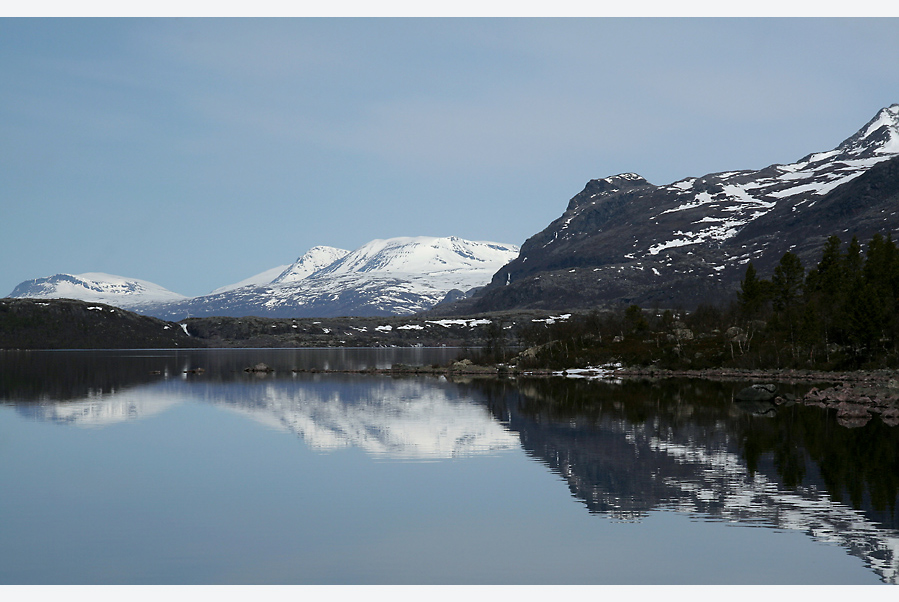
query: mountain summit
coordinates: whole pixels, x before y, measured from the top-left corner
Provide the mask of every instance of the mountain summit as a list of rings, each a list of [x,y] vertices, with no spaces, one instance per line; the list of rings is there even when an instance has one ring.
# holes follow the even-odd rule
[[[854,135],[843,142],[835,150],[841,158],[866,158],[899,154],[899,104],[894,104],[889,107],[881,109],[873,119]]]
[[[813,153],[794,163],[687,178],[664,186],[655,186],[636,174],[628,173],[588,182],[584,190],[571,199],[563,215],[523,243],[519,257],[499,270],[483,293],[460,303],[452,311],[463,312],[521,308],[565,309],[586,308],[608,302],[692,308],[700,303],[730,300],[750,260],[766,274],[788,249],[798,254],[807,267],[813,266],[828,235],[838,235],[845,243],[855,234],[864,243],[876,232],[899,232],[896,204],[899,200],[899,103],[881,110],[864,127],[830,151]]]
[[[76,275],[70,274],[57,274],[53,276],[26,281],[19,284],[10,294],[10,298],[68,298],[97,303],[103,303],[125,308],[140,313],[141,309],[162,304],[187,300],[185,296],[168,290],[157,284],[143,280],[102,273],[85,273]]]

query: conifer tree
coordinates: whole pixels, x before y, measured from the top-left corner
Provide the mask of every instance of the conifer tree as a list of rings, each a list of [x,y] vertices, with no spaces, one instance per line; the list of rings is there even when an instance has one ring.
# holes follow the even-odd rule
[[[798,310],[800,302],[805,273],[798,255],[788,251],[783,256],[776,267],[771,281],[772,293],[772,305],[775,313],[773,317],[776,324],[775,330],[783,329],[783,335],[789,340],[791,353],[794,362],[798,361],[801,353],[797,345],[800,341],[799,332],[800,314]]]
[[[767,282],[758,278],[757,273],[751,261],[749,261],[744,278],[741,282],[738,294],[738,304],[741,315],[745,319],[753,319],[759,317],[767,301],[768,291],[770,284]]]
[[[821,259],[816,268],[810,270],[806,278],[804,290],[805,300],[808,308],[804,318],[804,334],[808,343],[812,345],[819,344],[824,353],[825,361],[829,364],[831,359],[830,350],[834,339],[839,310],[842,306],[845,294],[844,280],[845,276],[844,258],[841,254],[841,241],[837,236],[833,235],[828,238],[823,250]],[[816,330],[812,332],[807,329],[816,326]]]
[[[821,259],[817,267],[809,272],[806,283],[806,290],[810,293],[820,293],[826,298],[832,298],[840,293],[844,274],[841,255],[841,241],[837,236],[833,235],[828,238],[822,253]]]
[[[863,282],[848,298],[846,308],[846,316],[848,323],[848,340],[851,344],[856,363],[860,365],[866,360],[871,359],[877,350],[877,345],[881,332],[881,325],[882,307],[877,296],[875,288],[869,283]]]
[[[779,263],[775,268],[771,282],[773,295],[773,303],[775,311],[784,311],[794,308],[799,301],[804,280],[804,269],[798,256],[788,251],[781,259]]]
[[[850,285],[854,284],[861,275],[863,263],[860,245],[856,236],[853,237],[848,246],[846,254],[843,259],[844,277],[844,282]]]

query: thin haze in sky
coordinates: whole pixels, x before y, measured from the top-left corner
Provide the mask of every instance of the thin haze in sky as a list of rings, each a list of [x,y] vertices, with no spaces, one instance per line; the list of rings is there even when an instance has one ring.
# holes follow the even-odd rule
[[[292,260],[317,244],[353,249],[373,239],[400,236],[448,236],[520,244],[560,215],[589,179],[635,171],[657,185],[717,171],[759,168],[835,147],[884,107],[899,101],[899,19],[600,19],[0,19],[0,196],[2,200],[0,294],[8,294],[20,281],[63,273],[104,272],[148,280],[185,295],[199,295]]]

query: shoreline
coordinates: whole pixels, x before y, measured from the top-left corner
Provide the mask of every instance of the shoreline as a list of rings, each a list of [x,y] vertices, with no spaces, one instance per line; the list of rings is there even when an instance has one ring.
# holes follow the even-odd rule
[[[769,399],[760,400],[753,409],[754,413],[771,416],[780,407],[786,408],[796,404],[834,410],[839,424],[847,428],[862,427],[877,416],[889,427],[899,426],[899,372],[891,370],[825,372],[806,370],[740,370],[728,369],[679,371],[636,368],[596,368],[557,370],[546,369],[525,371],[503,366],[479,366],[464,360],[447,366],[409,366],[400,364],[387,369],[341,370],[297,370],[293,372],[378,374],[395,376],[420,375],[472,378],[569,378],[608,381],[684,378],[753,383],[749,386],[765,383],[800,384],[813,384],[810,390],[799,398],[789,394],[780,395],[774,387]],[[733,403],[741,403],[737,397]],[[251,373],[258,370],[246,369]]]
[[[611,372],[617,378],[700,378],[714,380],[743,380],[758,381],[763,380],[790,383],[812,382],[865,383],[894,383],[899,389],[899,371],[887,369],[874,370],[836,371],[831,372],[825,371],[785,369],[763,369],[757,370],[724,368],[701,370],[674,370],[646,368],[617,368]]]
[[[646,368],[604,367],[573,368],[557,370],[547,368],[522,370],[511,366],[495,365],[479,365],[463,361],[441,366],[419,366],[396,364],[390,368],[340,369],[298,369],[293,372],[325,373],[402,374],[425,374],[444,375],[461,374],[470,375],[521,376],[552,376],[608,379],[640,379],[693,378],[730,381],[768,381],[788,383],[860,383],[883,384],[899,391],[899,371],[887,369],[879,370],[837,371],[833,372],[786,369],[769,369],[759,370],[737,369],[676,370]],[[248,373],[255,370],[247,368]]]

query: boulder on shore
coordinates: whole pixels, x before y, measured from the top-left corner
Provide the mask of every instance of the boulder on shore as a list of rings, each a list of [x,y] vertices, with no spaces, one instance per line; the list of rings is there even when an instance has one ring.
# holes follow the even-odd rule
[[[267,373],[275,371],[271,367],[261,361],[254,366],[245,368],[244,371],[246,372],[263,373]]]
[[[739,391],[735,396],[735,400],[743,402],[770,401],[774,400],[777,387],[773,384],[754,384]]]

